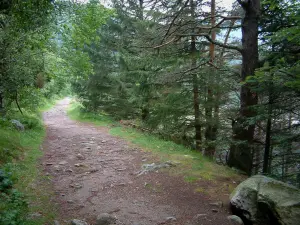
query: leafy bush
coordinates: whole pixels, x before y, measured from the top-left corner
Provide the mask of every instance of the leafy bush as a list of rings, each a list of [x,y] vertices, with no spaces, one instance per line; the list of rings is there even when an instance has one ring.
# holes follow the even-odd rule
[[[12,125],[11,120],[17,120],[21,122],[25,127],[25,129],[41,129],[43,126],[42,122],[38,114],[36,113],[23,112],[25,113],[23,114],[21,114],[11,110],[7,113],[6,117],[2,117],[0,120],[0,127],[13,128],[15,127]]]
[[[21,154],[22,149],[21,148],[19,145],[20,141],[20,134],[19,132],[8,127],[4,127],[3,129],[1,126],[0,131],[0,166],[5,163],[10,162],[14,159],[17,159]]]
[[[19,121],[25,126],[25,129],[41,129],[42,127],[43,126],[41,121],[39,117],[33,114],[28,114],[21,117]]]
[[[23,224],[26,219],[26,217],[28,206],[23,194],[16,189],[13,188],[13,179],[12,181],[11,173],[6,171],[2,169],[0,169],[0,224],[3,225],[19,225]]]

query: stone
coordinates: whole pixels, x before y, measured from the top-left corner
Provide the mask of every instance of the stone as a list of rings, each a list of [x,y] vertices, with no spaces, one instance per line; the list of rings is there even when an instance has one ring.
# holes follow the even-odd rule
[[[115,224],[116,220],[117,220],[116,217],[113,216],[107,213],[103,213],[97,216],[96,224],[94,225],[110,225]]]
[[[137,173],[137,176],[139,176],[147,173],[153,171],[157,171],[158,169],[165,168],[173,167],[177,166],[177,163],[171,161],[167,161],[163,163],[157,163],[159,164],[154,163],[150,164],[143,164],[142,166],[142,170]]]
[[[70,184],[69,186],[76,189],[79,189],[83,187],[83,184],[77,183],[73,184]]]
[[[249,221],[250,223],[263,222],[263,224],[277,224],[292,225],[299,224],[300,218],[300,190],[287,184],[265,176],[259,175],[254,175],[237,186],[230,196],[230,203],[233,214],[237,215],[245,221]]]
[[[59,165],[56,165],[53,167],[56,172],[60,172],[62,170]]]
[[[166,217],[165,219],[165,223],[172,222],[172,221],[176,221],[177,219],[175,217],[171,216],[170,217]]]
[[[221,208],[223,207],[223,202],[222,201],[218,201],[218,202],[209,203],[209,205]]]
[[[11,123],[15,126],[16,129],[20,131],[24,131],[25,129],[24,125],[19,121],[14,119],[10,121],[12,122]]]
[[[60,225],[59,221],[55,220],[53,222],[54,225]]]
[[[59,165],[64,165],[68,164],[68,162],[64,160],[60,162],[59,161]]]
[[[89,172],[92,173],[94,173],[100,170],[94,167],[92,168],[91,168]]]
[[[72,219],[74,220],[71,220],[70,224],[73,225],[88,225],[88,223],[84,221],[76,219]]]
[[[229,223],[232,225],[244,225],[244,224],[241,218],[235,215],[231,215],[226,218],[231,222]]]
[[[85,165],[81,163],[78,163],[73,165],[76,167],[85,167]]]
[[[85,158],[82,154],[79,153],[76,155],[77,159],[82,160],[86,159]]]

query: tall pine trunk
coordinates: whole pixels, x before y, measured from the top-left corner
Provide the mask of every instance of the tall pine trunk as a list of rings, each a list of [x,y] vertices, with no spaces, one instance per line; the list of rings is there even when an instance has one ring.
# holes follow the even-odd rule
[[[205,138],[208,146],[206,148],[204,154],[209,157],[211,158],[214,156],[215,152],[215,144],[217,128],[212,124],[217,121],[212,121],[212,114],[214,102],[212,86],[212,81],[215,75],[215,70],[212,66],[210,69],[209,77],[207,83],[207,96],[205,108],[206,122]],[[211,27],[214,27],[216,22],[215,13],[216,4],[215,6],[215,0],[211,0]],[[215,45],[212,43],[210,43],[209,53],[210,61],[212,64],[214,62],[215,56]],[[211,38],[214,42],[216,38],[216,33],[215,29],[212,29]]]
[[[230,152],[228,161],[228,165],[240,169],[250,175],[251,175],[253,157],[252,156],[252,146],[254,137],[255,125],[253,124],[247,124],[249,118],[255,116],[255,112],[252,107],[256,105],[258,101],[257,95],[251,91],[247,84],[243,84],[240,93],[240,105],[239,116],[233,126],[233,142],[230,148]],[[244,1],[238,0],[245,12],[245,15],[242,21],[242,61],[241,82],[245,81],[247,77],[253,75],[258,64],[258,25],[260,10],[260,0],[252,0]]]
[[[269,85],[269,90],[268,111],[268,115],[266,127],[265,147],[264,154],[263,169],[263,173],[266,174],[270,173],[270,162],[271,164],[270,157],[272,156],[271,153],[271,141],[272,123],[272,115],[274,99],[273,82],[273,75],[272,73],[270,78]]]
[[[197,73],[194,69],[192,72],[193,92],[193,100],[194,112],[194,116],[195,140],[196,145],[195,146],[196,150],[201,151],[201,139],[202,139],[201,135],[200,110],[199,104],[200,104],[199,96],[199,92],[198,75]],[[197,63],[197,59],[196,38],[197,37],[193,36],[191,38],[191,69],[196,68]],[[193,0],[190,0],[191,14],[192,20],[195,20],[195,8]]]

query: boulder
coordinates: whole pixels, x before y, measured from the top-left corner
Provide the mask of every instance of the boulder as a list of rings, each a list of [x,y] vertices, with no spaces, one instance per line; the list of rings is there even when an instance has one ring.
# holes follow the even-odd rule
[[[230,196],[230,203],[233,214],[240,216],[246,223],[254,223],[259,222],[265,224],[294,225],[299,224],[300,218],[300,190],[287,184],[265,176],[257,175],[246,180],[236,187]]]
[[[14,120],[11,120],[11,122],[15,127],[16,129],[20,131],[24,131],[25,129],[24,125],[19,121],[17,120],[12,119]]]

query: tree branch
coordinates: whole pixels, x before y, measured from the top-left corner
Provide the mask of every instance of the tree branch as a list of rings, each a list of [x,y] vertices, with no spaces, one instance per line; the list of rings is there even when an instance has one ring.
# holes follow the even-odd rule
[[[153,47],[153,49],[157,49],[164,46],[169,44],[175,41],[176,40],[174,36],[171,40],[166,42],[166,43]]]
[[[184,4],[183,6],[173,18],[169,26],[167,31],[162,40],[161,42],[162,44],[164,40],[168,35],[170,31],[173,24],[177,18],[183,10],[187,5],[189,1],[190,0],[187,0]]]
[[[239,19],[243,19],[241,17],[237,16],[231,16],[227,17],[223,16],[219,16],[223,19],[214,26],[212,27],[201,27],[199,26],[196,28],[201,29],[208,29],[210,30],[216,28],[224,28],[219,26],[225,21],[230,20],[235,21]]]
[[[241,53],[242,53],[243,49],[237,46],[234,46],[226,44],[220,43],[222,42],[212,40],[210,36],[208,34],[200,33],[198,34],[178,34],[177,36],[183,37],[194,36],[204,37],[210,42],[221,47],[229,49],[235,50]]]

